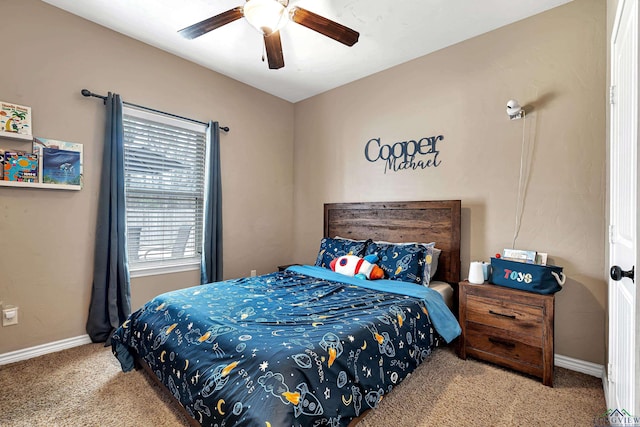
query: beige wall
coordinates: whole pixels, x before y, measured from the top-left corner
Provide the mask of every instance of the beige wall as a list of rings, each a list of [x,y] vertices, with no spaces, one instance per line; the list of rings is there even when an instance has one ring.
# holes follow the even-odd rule
[[[597,363],[604,362],[605,264],[605,112],[606,36],[605,3],[598,0],[580,0],[293,105],[35,0],[11,0],[3,5],[2,40],[17,40],[3,57],[0,99],[33,107],[35,135],[85,143],[85,188],[79,192],[0,188],[0,300],[20,307],[20,325],[0,329],[0,353],[84,334],[93,265],[93,242],[102,146],[103,108],[99,100],[82,98],[78,92],[84,87],[99,93],[118,92],[128,101],[203,120],[214,119],[232,128],[222,139],[224,210],[225,278],[247,275],[251,268],[266,273],[282,262],[313,262],[322,232],[322,204],[327,202],[438,199],[458,198],[463,200],[462,237],[463,278],[470,260],[486,259],[512,242],[523,121],[508,121],[505,112],[506,101],[512,97],[529,106],[524,137],[532,158],[518,247],[548,251],[556,263],[563,266],[570,279],[556,301],[556,353]],[[366,162],[363,155],[365,141],[378,136],[386,143],[442,134],[438,168],[383,173],[383,164]],[[132,303],[135,308],[157,293],[198,283],[196,272],[133,279]],[[1,148],[26,148],[23,143],[0,139]]]
[[[84,334],[92,281],[95,222],[101,162],[104,108],[100,100],[83,98],[79,93],[83,87],[104,95],[109,91],[121,93],[124,100],[205,121],[211,119],[231,127],[231,132],[221,136],[224,239],[224,272],[226,278],[245,276],[253,269],[265,274],[291,258],[292,237],[293,145],[293,105],[267,94],[35,0],[3,1],[0,37],[5,43],[1,61],[0,100],[32,106],[34,132],[37,136],[84,143],[84,188],[78,192],[0,187],[0,300],[19,307],[19,325],[0,328],[0,354],[11,351]],[[134,309],[157,293],[199,283],[199,272],[133,279],[132,296]],[[28,143],[0,139],[0,148],[30,149]]]
[[[606,3],[599,0],[576,0],[561,7],[464,42],[296,104],[295,115],[294,211],[295,225],[294,262],[313,262],[322,234],[322,205],[328,202],[447,199],[462,199],[462,273],[465,278],[470,260],[484,260],[512,244],[522,136],[525,123],[524,137],[531,159],[524,211],[517,247],[548,252],[556,264],[563,266],[568,277],[566,286],[556,297],[556,353],[596,363],[604,363],[604,333],[606,302],[605,261],[605,147]],[[386,144],[442,134],[445,139],[438,143],[440,165],[436,168],[384,173],[383,163],[366,161],[363,148],[369,139],[379,137]],[[528,107],[526,121],[508,121],[505,111],[506,101],[513,97]]]

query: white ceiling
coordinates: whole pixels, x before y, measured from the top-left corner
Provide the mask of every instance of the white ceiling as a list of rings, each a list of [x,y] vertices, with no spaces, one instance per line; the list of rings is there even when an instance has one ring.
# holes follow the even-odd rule
[[[359,32],[360,40],[352,47],[348,47],[298,24],[289,21],[281,31],[285,68],[271,71],[262,59],[264,46],[262,36],[243,18],[193,40],[186,40],[177,34],[178,30],[242,4],[243,0],[42,0],[50,4],[136,39],[171,53],[291,102],[296,102],[473,37],[566,3],[573,0],[293,0],[289,4],[299,6],[338,22]]]

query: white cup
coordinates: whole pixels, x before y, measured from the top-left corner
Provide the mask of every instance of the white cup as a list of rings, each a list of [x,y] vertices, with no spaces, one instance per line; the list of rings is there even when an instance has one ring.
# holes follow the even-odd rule
[[[469,275],[468,279],[470,283],[475,284],[480,284],[484,283],[484,277],[483,266],[482,262],[470,262]]]

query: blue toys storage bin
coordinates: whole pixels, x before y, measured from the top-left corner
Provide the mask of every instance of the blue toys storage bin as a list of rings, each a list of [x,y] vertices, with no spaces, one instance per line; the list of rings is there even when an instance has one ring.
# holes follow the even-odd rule
[[[491,258],[491,275],[490,282],[494,284],[530,292],[541,294],[551,294],[561,290],[566,278],[561,267],[549,265],[541,265],[524,263],[498,258]]]

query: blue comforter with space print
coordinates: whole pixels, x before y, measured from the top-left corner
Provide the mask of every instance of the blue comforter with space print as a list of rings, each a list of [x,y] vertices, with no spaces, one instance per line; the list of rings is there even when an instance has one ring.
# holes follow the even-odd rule
[[[305,266],[262,276],[225,281],[171,292],[156,297],[130,316],[112,337],[112,348],[124,371],[132,370],[134,357],[142,359],[194,419],[204,426],[344,426],[367,409],[376,407],[382,398],[396,386],[426,358],[442,337],[449,341],[459,334],[458,324],[436,291],[413,284],[384,280],[372,282],[354,279],[323,269]]]

